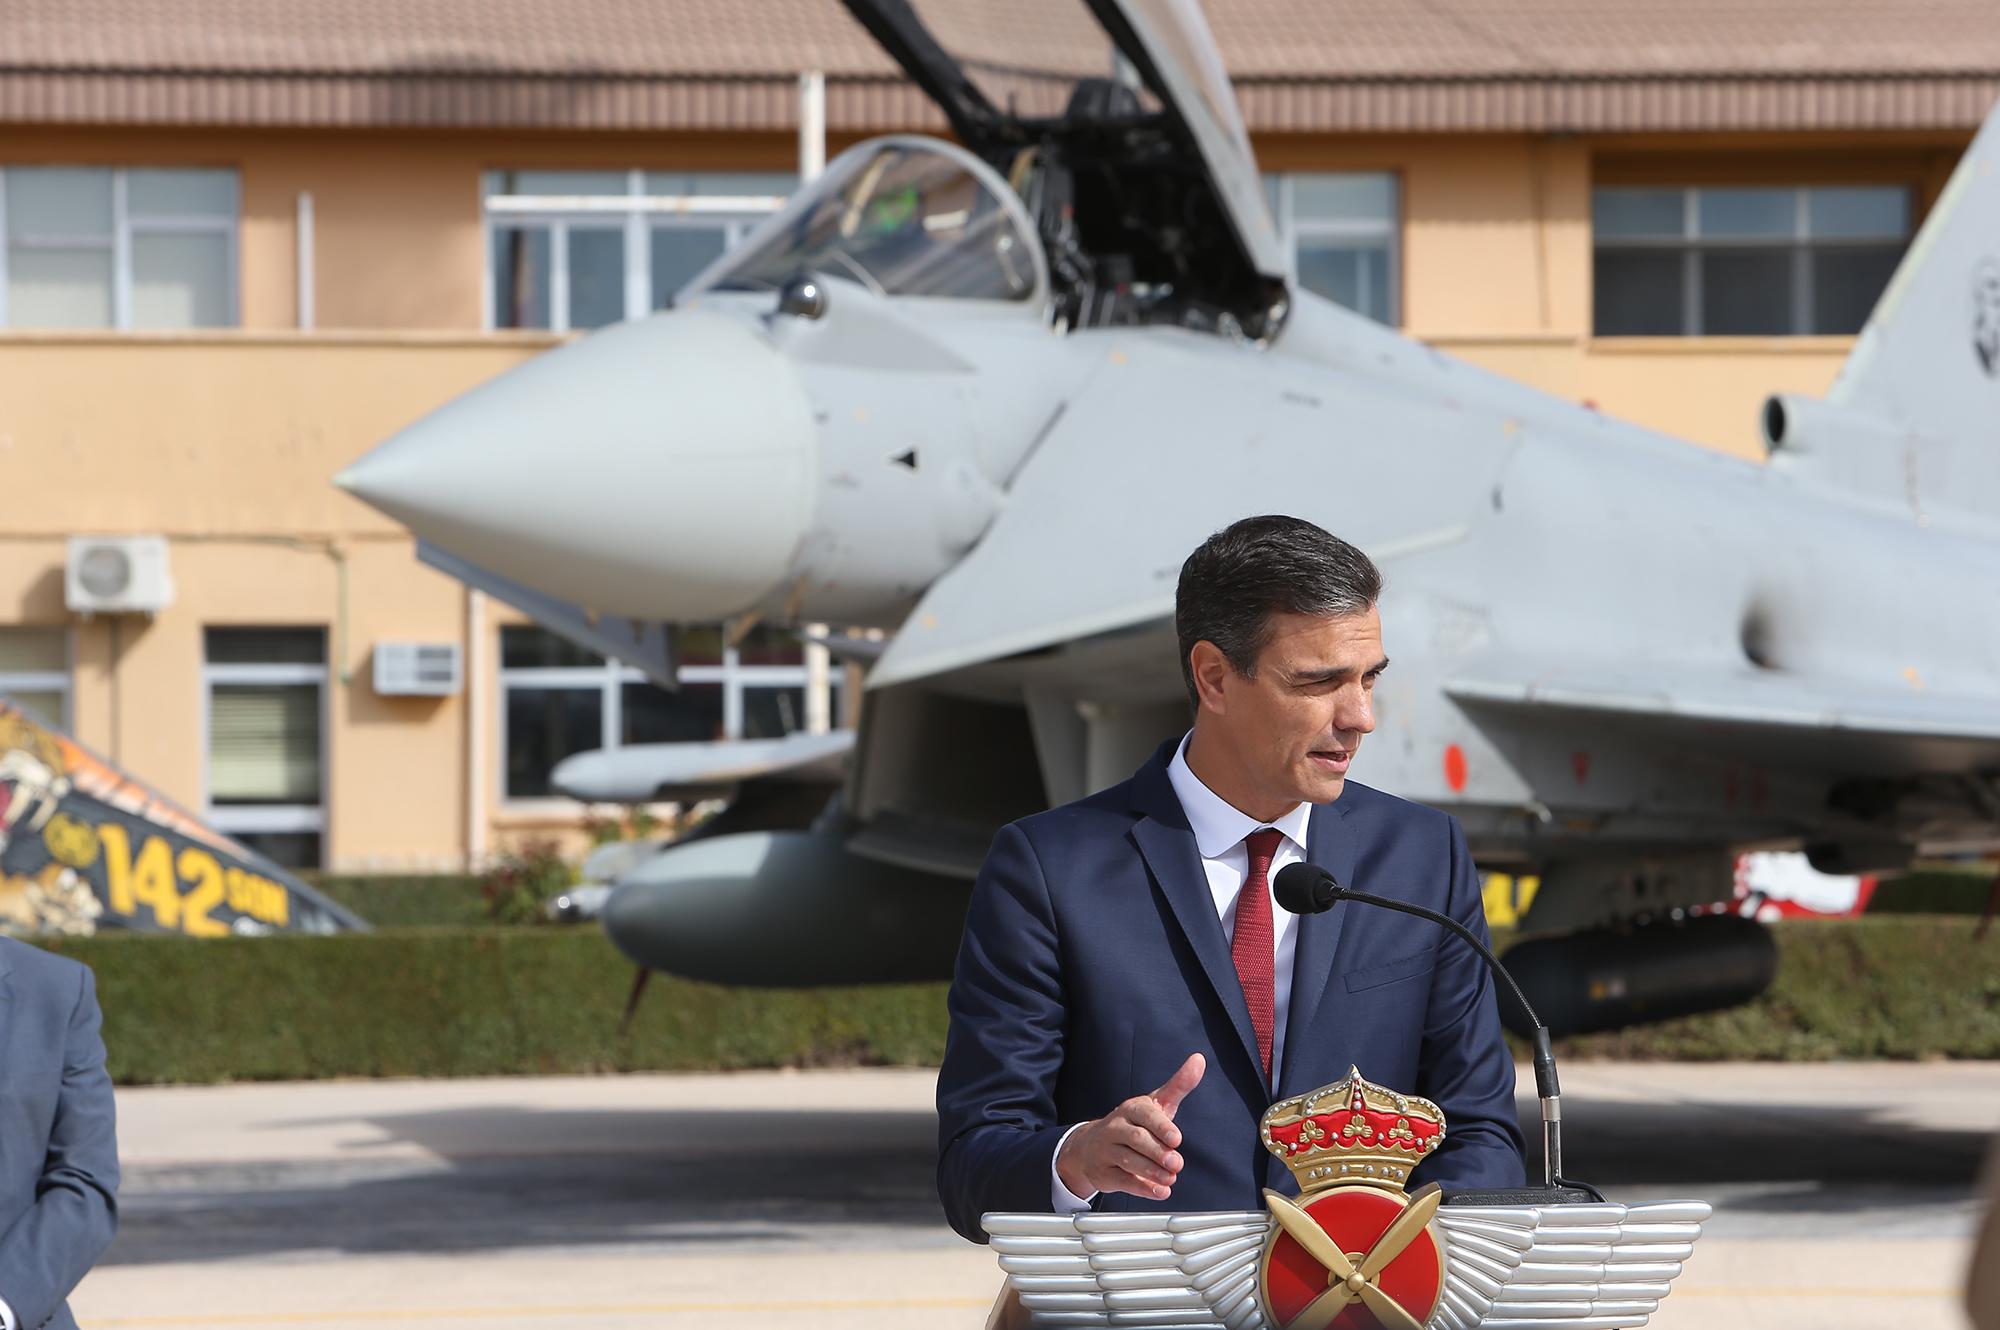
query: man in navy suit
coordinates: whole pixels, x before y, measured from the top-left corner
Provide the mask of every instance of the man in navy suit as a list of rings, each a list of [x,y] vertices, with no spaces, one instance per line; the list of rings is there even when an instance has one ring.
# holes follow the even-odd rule
[[[1307,521],[1270,515],[1241,521],[1209,538],[1183,565],[1176,594],[1176,637],[1195,723],[1120,785],[1002,828],[974,887],[949,1003],[950,1027],[937,1093],[940,1124],[939,1193],[954,1229],[978,1242],[985,1211],[1260,1210],[1263,1188],[1297,1192],[1288,1170],[1259,1143],[1258,1122],[1271,1102],[1342,1079],[1352,1064],[1373,1082],[1436,1101],[1448,1119],[1447,1141],[1411,1177],[1457,1189],[1523,1185],[1523,1143],[1513,1108],[1514,1066],[1501,1034],[1492,980],[1476,954],[1430,922],[1350,903],[1304,917],[1277,908],[1269,886],[1280,867],[1303,858],[1328,869],[1341,884],[1430,906],[1485,934],[1479,879],[1455,819],[1347,780],[1360,740],[1373,729],[1372,689],[1387,664],[1377,606],[1382,579],[1366,555]]]
[[[0,1326],[7,1330],[77,1330],[66,1298],[110,1243],[115,1227],[118,1174],[113,1094],[100,1033],[101,1019],[91,970],[73,961],[0,935]]]

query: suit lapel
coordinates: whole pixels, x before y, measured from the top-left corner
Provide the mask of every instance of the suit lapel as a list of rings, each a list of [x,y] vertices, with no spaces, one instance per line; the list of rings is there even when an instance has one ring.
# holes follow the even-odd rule
[[[1347,902],[1319,914],[1302,916],[1297,929],[1292,985],[1287,1016],[1285,1046],[1278,1087],[1280,1097],[1302,1092],[1297,1080],[1310,1057],[1315,1018],[1323,1001],[1348,914],[1357,907]],[[1314,806],[1308,825],[1307,860],[1328,870],[1341,886],[1354,886],[1357,836],[1348,816],[1354,805],[1352,799]]]
[[[1175,747],[1167,747],[1139,772],[1134,784],[1135,805],[1145,815],[1134,825],[1132,835],[1175,919],[1199,961],[1204,975],[1227,1013],[1253,1069],[1262,1078],[1261,1057],[1245,999],[1200,858],[1195,838],[1165,772]]]

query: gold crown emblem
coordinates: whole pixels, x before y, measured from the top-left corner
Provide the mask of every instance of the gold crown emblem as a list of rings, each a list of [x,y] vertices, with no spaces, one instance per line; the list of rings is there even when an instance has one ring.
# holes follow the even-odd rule
[[[1273,1104],[1262,1117],[1260,1136],[1266,1148],[1289,1166],[1304,1193],[1342,1183],[1362,1183],[1401,1189],[1414,1168],[1443,1142],[1446,1118],[1436,1104],[1418,1097],[1404,1095],[1368,1081],[1353,1066],[1345,1080]]]

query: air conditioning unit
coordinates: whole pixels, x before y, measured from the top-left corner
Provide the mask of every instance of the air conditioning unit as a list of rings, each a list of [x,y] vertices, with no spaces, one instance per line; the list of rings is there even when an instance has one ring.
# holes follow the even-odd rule
[[[376,644],[373,653],[373,686],[376,694],[386,696],[452,696],[462,690],[463,668],[461,646],[456,643],[380,642]]]
[[[168,564],[168,541],[159,535],[128,535],[124,536],[73,536],[68,539],[65,578],[65,603],[71,611],[86,614],[111,613],[157,613],[170,605],[174,597]]]

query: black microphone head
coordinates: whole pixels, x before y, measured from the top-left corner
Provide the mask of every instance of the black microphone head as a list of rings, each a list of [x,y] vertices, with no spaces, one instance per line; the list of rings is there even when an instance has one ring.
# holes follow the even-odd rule
[[[1300,860],[1278,870],[1273,883],[1274,898],[1281,907],[1293,913],[1303,915],[1323,912],[1335,904],[1337,886],[1331,874],[1322,867]]]

